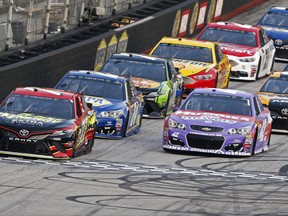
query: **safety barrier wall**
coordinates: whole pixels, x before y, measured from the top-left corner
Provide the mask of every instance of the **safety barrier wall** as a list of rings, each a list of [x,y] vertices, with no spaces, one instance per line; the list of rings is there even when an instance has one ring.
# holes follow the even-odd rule
[[[113,26],[107,32],[83,41],[39,55],[29,59],[5,66],[0,67],[1,79],[0,78],[1,92],[0,99],[2,100],[10,91],[19,86],[28,86],[53,87],[62,76],[68,71],[72,69],[85,69],[92,70],[99,67],[113,52],[146,52],[153,47],[158,40],[164,36],[192,37],[199,33],[207,23],[213,20],[223,20],[225,16],[238,13],[245,9],[247,4],[251,5],[263,2],[258,0],[195,0],[186,0],[181,1],[173,0],[164,0],[155,4],[152,1],[144,5],[144,7],[128,14],[126,16],[114,17],[120,22],[109,22],[108,25]],[[158,11],[152,15],[144,17],[147,12],[153,10]],[[127,17],[129,14],[130,18],[123,21],[123,17]],[[172,4],[166,9],[160,9],[167,6],[167,4]]]

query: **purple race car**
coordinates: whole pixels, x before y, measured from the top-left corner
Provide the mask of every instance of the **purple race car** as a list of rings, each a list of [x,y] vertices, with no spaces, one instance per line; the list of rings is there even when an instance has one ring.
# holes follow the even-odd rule
[[[262,105],[257,95],[246,92],[228,89],[202,88],[198,88],[191,92],[190,94],[176,112],[165,118],[163,136],[163,149],[167,151],[172,150],[198,152],[228,155],[249,156],[268,150],[270,141],[272,121],[269,110]]]

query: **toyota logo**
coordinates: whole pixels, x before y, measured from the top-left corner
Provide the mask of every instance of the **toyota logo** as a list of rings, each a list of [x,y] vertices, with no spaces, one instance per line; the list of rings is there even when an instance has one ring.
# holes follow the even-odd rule
[[[25,137],[26,136],[30,135],[29,134],[29,131],[25,129],[21,129],[19,132],[20,135]]]
[[[284,115],[288,115],[288,108],[285,108],[281,110],[281,113]]]
[[[276,45],[281,45],[282,44],[282,40],[280,39],[276,39],[275,42]]]

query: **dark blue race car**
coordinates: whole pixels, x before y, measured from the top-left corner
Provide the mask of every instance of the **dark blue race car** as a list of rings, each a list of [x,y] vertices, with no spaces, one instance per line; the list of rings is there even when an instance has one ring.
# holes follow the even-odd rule
[[[258,22],[257,25],[262,26],[264,29],[268,37],[270,37],[273,39],[275,47],[276,47],[276,55],[275,59],[277,60],[288,61],[288,8],[282,7],[271,7],[265,14]]]
[[[93,105],[93,109],[97,112],[97,130],[95,136],[103,138],[120,138],[134,134],[139,132],[141,124],[144,104],[142,93],[136,89],[132,81],[128,78],[101,72],[87,71],[81,70],[83,71],[69,71],[59,82],[55,88],[77,92],[82,92],[85,97],[85,101],[90,103]]]

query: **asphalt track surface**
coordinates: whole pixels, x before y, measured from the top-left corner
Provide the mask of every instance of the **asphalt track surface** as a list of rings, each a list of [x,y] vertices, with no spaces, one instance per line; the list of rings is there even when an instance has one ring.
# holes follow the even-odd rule
[[[263,153],[250,157],[231,157],[211,156],[196,154],[176,154],[163,152],[161,144],[163,120],[156,120],[144,119],[140,134],[119,140],[111,140],[97,139],[92,153],[67,161],[56,161],[28,159],[17,157],[0,157],[0,215],[7,216],[120,216],[142,216],[151,215],[155,216],[226,215],[244,216],[249,215],[284,215],[288,215],[288,136],[281,134],[272,134],[270,149]],[[271,0],[232,19],[232,21],[238,21],[254,24],[263,13],[272,5],[282,5],[288,7],[288,0]],[[255,82],[248,82],[230,81],[230,88],[245,90],[251,92],[256,92],[266,79],[266,77]],[[277,61],[273,70],[282,70],[286,64]]]

